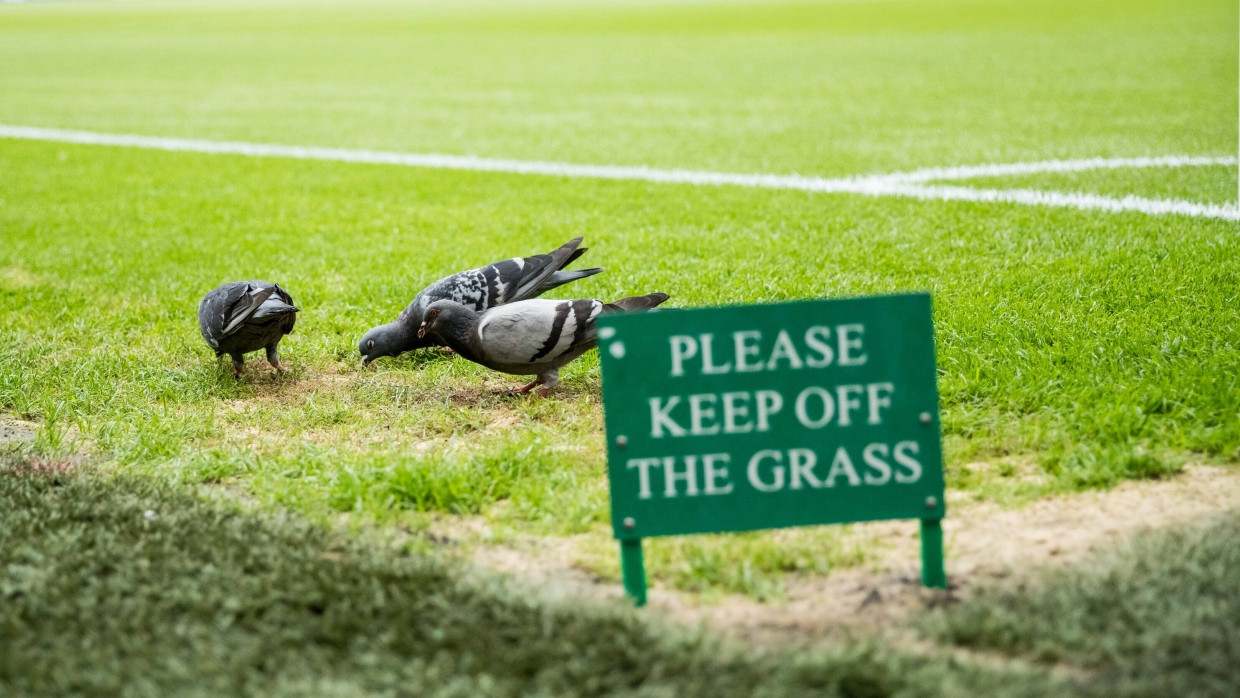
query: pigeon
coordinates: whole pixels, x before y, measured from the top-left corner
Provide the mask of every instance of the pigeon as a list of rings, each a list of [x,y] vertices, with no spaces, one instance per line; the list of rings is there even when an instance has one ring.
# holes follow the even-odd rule
[[[370,329],[358,343],[364,366],[382,356],[394,356],[417,349],[441,344],[434,336],[419,337],[418,329],[425,317],[426,309],[434,302],[445,300],[479,311],[535,297],[558,286],[599,273],[602,268],[567,271],[562,269],[581,256],[588,248],[578,248],[584,238],[577,237],[551,252],[524,258],[516,257],[447,276],[435,282],[419,293],[395,321]]]
[[[243,365],[243,354],[265,348],[268,362],[281,374],[286,370],[280,364],[277,347],[280,340],[293,330],[298,309],[290,295],[278,285],[262,281],[243,281],[227,283],[209,292],[201,301],[198,314],[201,333],[217,357],[228,353],[232,359],[234,377],[240,378]]]
[[[517,375],[536,375],[535,380],[513,392],[524,395],[541,384],[537,394],[543,398],[559,382],[558,369],[597,345],[596,318],[603,313],[641,312],[658,306],[670,297],[665,293],[653,293],[648,295],[624,298],[609,304],[595,299],[563,300],[532,299],[508,304],[481,312],[449,301],[438,301],[430,305],[418,330],[418,338],[436,337],[462,357],[497,371]]]

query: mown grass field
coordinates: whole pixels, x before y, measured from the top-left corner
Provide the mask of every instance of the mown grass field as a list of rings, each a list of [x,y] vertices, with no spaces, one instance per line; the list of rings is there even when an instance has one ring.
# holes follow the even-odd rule
[[[1235,511],[1199,527],[1159,531],[1087,563],[1061,570],[1033,589],[992,588],[963,604],[925,613],[917,622],[934,644],[896,647],[868,638],[810,651],[781,651],[720,640],[623,606],[549,599],[529,586],[505,582],[393,546],[381,535],[343,536],[289,517],[212,504],[156,479],[90,477],[49,461],[17,463],[5,459],[0,477],[0,686],[7,695],[509,696],[513,695],[750,696],[1166,696],[1230,696],[1234,688],[1240,615]]]
[[[1043,496],[1174,475],[1184,463],[1240,463],[1240,242],[1235,221],[1139,213],[455,171],[0,140],[0,410],[39,424],[37,440],[12,457],[58,459],[85,453],[94,470],[181,491],[204,485],[268,512],[352,527],[358,536],[398,537],[418,555],[440,556],[434,541],[445,531],[468,549],[528,536],[572,540],[576,563],[609,580],[619,574],[609,532],[598,364],[592,355],[572,364],[550,399],[524,402],[490,394],[520,382],[436,353],[382,360],[362,371],[355,342],[368,327],[390,320],[430,280],[503,257],[543,252],[579,234],[591,249],[582,262],[608,271],[567,288],[582,298],[665,291],[679,307],[918,290],[933,292],[948,489],[1013,505]],[[178,137],[585,163],[835,177],[962,165],[1098,157],[1236,154],[1237,8],[1229,2],[873,2],[804,3],[68,2],[0,6],[0,124]],[[782,579],[865,563],[868,555],[831,528],[649,542],[648,569],[656,587],[777,598]],[[274,280],[289,289],[304,312],[280,349],[291,374],[279,379],[255,357],[240,383],[208,351],[195,326],[197,300],[222,280]],[[976,178],[963,185],[1236,203],[1235,164]],[[967,638],[1027,655],[1035,644]],[[565,689],[503,680],[496,691]]]

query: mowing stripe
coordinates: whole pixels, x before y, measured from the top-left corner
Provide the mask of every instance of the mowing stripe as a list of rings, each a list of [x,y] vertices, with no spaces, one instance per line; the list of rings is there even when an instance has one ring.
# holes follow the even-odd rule
[[[1207,204],[1171,199],[1148,199],[1132,196],[1117,199],[1093,194],[1011,190],[973,189],[965,187],[931,186],[922,183],[976,177],[1123,168],[1235,165],[1236,157],[1190,156],[1065,160],[925,169],[910,172],[837,178],[657,169],[639,166],[593,165],[438,154],[427,154],[225,141],[215,141],[0,125],[0,137],[6,138],[214,154],[226,154],[475,171],[716,186],[727,185],[746,187],[918,198],[922,199],[1012,203],[1116,212],[1137,212],[1154,215],[1170,214],[1240,221],[1240,206],[1233,204]]]

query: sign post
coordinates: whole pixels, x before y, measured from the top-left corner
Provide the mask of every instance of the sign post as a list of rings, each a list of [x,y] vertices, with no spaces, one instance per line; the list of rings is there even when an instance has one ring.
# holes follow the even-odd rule
[[[902,518],[921,519],[922,581],[928,587],[946,587],[940,523],[945,511],[930,295],[902,295],[609,315],[598,318],[614,537],[620,541],[624,586],[639,607],[646,602],[646,589],[641,540],[647,537]]]

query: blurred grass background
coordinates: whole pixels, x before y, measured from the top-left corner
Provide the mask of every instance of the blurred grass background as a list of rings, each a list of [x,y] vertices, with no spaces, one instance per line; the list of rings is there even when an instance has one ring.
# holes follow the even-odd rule
[[[608,533],[597,363],[592,356],[572,364],[554,399],[527,404],[488,395],[516,380],[438,356],[403,357],[360,372],[354,344],[365,328],[389,320],[427,283],[447,273],[517,254],[541,253],[581,233],[592,250],[583,261],[609,270],[565,290],[603,298],[660,290],[681,306],[922,290],[934,292],[949,488],[1009,505],[1057,492],[1109,487],[1126,479],[1172,476],[1186,461],[1233,464],[1240,460],[1238,255],[1234,224],[1220,221],[964,203],[517,176],[0,141],[0,153],[0,408],[41,424],[35,453],[55,457],[85,450],[108,468],[228,487],[264,503],[332,521],[341,513],[413,528],[481,516],[503,536],[587,534],[596,550],[580,562],[604,577],[616,574]],[[285,3],[44,3],[0,7],[0,122],[145,134],[677,167],[836,175],[1029,158],[1236,153],[1236,7],[1222,2],[944,2],[603,4]],[[700,539],[651,551],[653,577],[681,588],[772,594],[782,576],[860,563],[865,555],[834,547],[835,533],[807,529],[774,546],[767,537]],[[280,382],[256,364],[239,385],[213,361],[193,322],[197,299],[221,281],[245,278],[280,281],[305,311],[283,347],[294,373]],[[1236,168],[1224,166],[1011,177],[974,183],[1234,201]],[[748,572],[719,563],[739,554],[758,561]]]
[[[680,307],[926,289],[933,292],[949,489],[1004,506],[1135,479],[1173,477],[1185,463],[1240,463],[1240,249],[1234,222],[1014,206],[440,171],[0,140],[0,411],[38,423],[34,444],[0,446],[0,694],[521,695],[1227,695],[1236,672],[1234,518],[1158,533],[1027,585],[1017,580],[916,620],[921,636],[913,650],[866,639],[810,653],[738,649],[608,604],[548,602],[451,559],[533,536],[571,546],[572,563],[608,581],[618,575],[609,528],[597,359],[575,361],[551,399],[529,402],[489,394],[519,382],[437,354],[400,357],[359,371],[356,341],[367,327],[390,320],[430,280],[499,258],[543,252],[580,234],[606,272],[564,290],[602,298],[660,290]],[[1237,5],[1219,0],[839,2],[166,2],[0,5],[0,123],[109,132],[674,168],[841,176],[939,166],[1103,156],[1236,154]],[[777,601],[784,580],[868,564],[875,548],[834,527],[651,541],[646,551],[651,580],[706,602],[730,591]],[[304,312],[281,350],[292,374],[278,380],[256,360],[238,383],[203,344],[194,322],[198,299],[222,280],[265,278],[288,287]],[[1236,202],[1235,165],[978,178],[962,185]],[[463,553],[442,553],[445,529]]]

